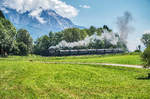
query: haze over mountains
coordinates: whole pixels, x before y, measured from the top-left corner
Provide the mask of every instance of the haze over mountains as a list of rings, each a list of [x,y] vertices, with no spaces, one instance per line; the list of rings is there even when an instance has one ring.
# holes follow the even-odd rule
[[[34,39],[35,39],[43,35],[47,34],[51,31],[56,32],[63,30],[67,28],[71,28],[74,27],[79,28],[83,28],[85,27],[78,26],[73,23],[72,22],[70,19],[63,17],[55,12],[54,10],[45,10],[41,12],[40,17],[42,17],[44,21],[45,22],[41,22],[37,19],[36,18],[29,15],[30,13],[31,12],[20,13],[19,14],[16,10],[8,8],[4,8],[6,9],[1,9],[6,11],[3,11],[6,18],[12,22],[15,26],[18,29],[23,28],[28,30]]]

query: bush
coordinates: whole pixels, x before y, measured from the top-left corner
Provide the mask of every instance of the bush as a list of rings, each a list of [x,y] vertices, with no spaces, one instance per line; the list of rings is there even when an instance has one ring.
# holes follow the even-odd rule
[[[146,48],[141,56],[144,63],[144,68],[146,68],[150,67],[150,46]]]
[[[130,52],[129,55],[141,55],[141,52]]]
[[[139,52],[140,53],[142,51],[138,50],[133,51],[135,52]]]

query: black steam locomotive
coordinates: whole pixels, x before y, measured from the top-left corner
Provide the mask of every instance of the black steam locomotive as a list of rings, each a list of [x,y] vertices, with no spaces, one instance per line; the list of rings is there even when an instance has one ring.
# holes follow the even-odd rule
[[[85,49],[71,50],[63,50],[55,49],[51,48],[50,50],[49,48],[49,52],[50,56],[65,56],[80,55],[95,55],[100,54],[98,55],[105,54],[113,54],[122,53],[126,52],[120,49]]]

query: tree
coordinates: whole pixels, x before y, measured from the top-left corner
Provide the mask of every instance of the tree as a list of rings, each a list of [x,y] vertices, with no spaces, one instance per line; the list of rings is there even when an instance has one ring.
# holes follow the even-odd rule
[[[65,29],[63,32],[62,30],[63,34],[63,40],[67,41],[68,42],[76,42],[84,39],[87,35],[85,31],[83,30],[81,30],[77,28],[68,28],[70,29]]]
[[[96,32],[98,33],[96,34],[100,36],[103,32],[103,28],[97,28]]]
[[[52,37],[53,42],[52,46],[56,45],[63,40],[64,40],[64,38],[63,34],[64,36],[63,32],[56,32],[53,38]]]
[[[103,42],[104,42],[104,47],[105,49],[112,48],[113,48],[113,46],[110,41],[105,38]]]
[[[141,40],[146,47],[150,46],[150,33],[146,33],[145,35],[144,33]]]
[[[104,25],[103,28],[104,29],[108,31],[108,32],[112,32],[111,28],[110,30],[109,27],[106,25]]]
[[[141,56],[144,63],[144,67],[146,68],[150,67],[150,46],[146,48],[143,53],[142,56]]]
[[[12,49],[10,53],[12,53],[14,55],[19,55],[20,51],[18,47],[19,44],[15,41],[17,40],[15,40],[13,49]]]
[[[20,42],[18,43],[19,55],[21,55],[25,56],[29,54],[29,52],[28,48],[26,44],[22,42]]]
[[[91,49],[102,49],[106,46],[104,46],[104,42],[100,40],[95,40],[95,42],[91,42],[88,47]]]
[[[5,19],[5,17],[2,11],[0,9],[0,17]]]
[[[141,45],[138,45],[138,50],[141,51]]]
[[[33,42],[32,37],[31,37],[29,32],[27,30],[23,29],[19,29],[16,36],[16,40],[18,44],[18,47],[20,51],[19,54],[22,55],[27,55],[31,53],[32,51],[33,46]]]
[[[16,33],[16,29],[11,23],[11,22],[5,19],[3,14],[2,13],[1,11],[0,14],[0,52],[1,56],[7,56],[11,50],[12,50],[14,46],[15,38],[17,31]]]
[[[48,51],[49,47],[53,45],[54,39],[54,37],[50,36],[50,37],[46,35],[43,36],[39,38],[35,41],[34,52],[34,53],[39,55],[48,56]]]
[[[96,32],[96,27],[92,26],[88,29],[87,33],[90,37],[92,35]]]
[[[150,46],[146,48],[141,56],[142,59],[144,63],[144,68],[149,68],[150,66]],[[150,78],[150,72],[148,75],[148,78]]]
[[[87,32],[83,29],[84,30],[80,30],[80,40],[86,39],[84,38],[87,37]]]
[[[45,35],[39,38],[35,41],[34,49],[34,53],[39,55],[48,56],[49,54],[49,48],[50,46],[54,46],[58,44],[59,42],[63,40],[64,37],[63,34],[64,36],[63,32],[59,32],[53,33],[54,32],[49,32],[49,35]]]

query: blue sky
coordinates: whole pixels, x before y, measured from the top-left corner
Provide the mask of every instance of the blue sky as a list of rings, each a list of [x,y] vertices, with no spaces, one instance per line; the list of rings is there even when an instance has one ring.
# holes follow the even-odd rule
[[[99,26],[105,24],[111,25],[115,23],[115,19],[119,16],[124,15],[122,14],[126,11],[130,11],[134,18],[134,22],[135,21],[142,24],[143,27],[143,24],[149,24],[150,26],[150,12],[149,14],[150,8],[150,0],[62,0],[64,1],[68,4],[70,4],[79,10],[79,12],[77,16],[73,18],[73,21],[77,24],[85,26],[96,25],[94,26]],[[79,7],[79,5],[88,5],[92,8],[87,9]],[[148,28],[148,26],[145,26],[145,28]]]
[[[73,6],[79,10],[79,12],[77,16],[71,19],[76,24],[88,27],[92,25],[99,27],[103,26],[105,24],[107,25],[115,31],[117,31],[116,21],[118,17],[123,15],[123,13],[127,11],[131,13],[133,17],[133,21],[131,25],[135,28],[134,29],[133,33],[129,34],[128,41],[128,46],[130,50],[134,50],[138,44],[141,44],[140,39],[142,35],[145,31],[150,31],[150,0],[62,0],[69,4]],[[78,5],[87,5],[91,7],[89,8],[82,8]]]

